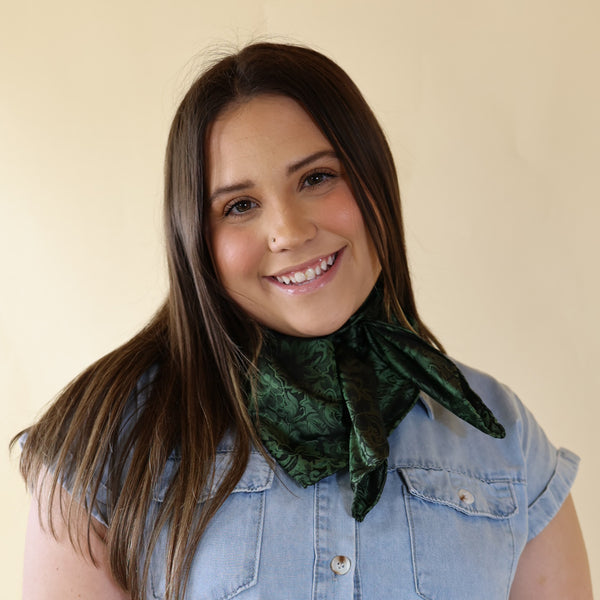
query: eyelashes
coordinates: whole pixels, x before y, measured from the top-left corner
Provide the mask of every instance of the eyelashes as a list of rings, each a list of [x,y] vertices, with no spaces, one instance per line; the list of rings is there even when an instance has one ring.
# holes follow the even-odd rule
[[[316,168],[303,176],[300,183],[300,187],[317,187],[338,176],[336,173],[328,169]]]
[[[236,199],[227,204],[224,209],[224,216],[240,216],[247,212],[257,205],[255,201],[249,198],[243,198],[241,199]]]

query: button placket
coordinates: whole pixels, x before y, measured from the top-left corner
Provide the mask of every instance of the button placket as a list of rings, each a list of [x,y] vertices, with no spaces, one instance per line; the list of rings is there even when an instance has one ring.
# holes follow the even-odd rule
[[[354,573],[356,568],[354,552],[356,543],[355,532],[355,522],[345,504],[351,505],[351,491],[349,481],[342,476],[334,475],[321,480],[315,486],[315,554],[313,598],[321,600],[327,598],[350,599],[355,597]]]

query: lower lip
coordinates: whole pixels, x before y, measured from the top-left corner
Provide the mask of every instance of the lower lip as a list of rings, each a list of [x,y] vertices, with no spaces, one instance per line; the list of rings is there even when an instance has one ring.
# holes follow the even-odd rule
[[[342,259],[345,248],[338,251],[335,262],[324,272],[319,276],[312,280],[299,284],[287,284],[281,283],[272,277],[267,278],[271,283],[284,292],[290,295],[294,295],[310,293],[318,290],[329,283],[336,273],[339,265]]]

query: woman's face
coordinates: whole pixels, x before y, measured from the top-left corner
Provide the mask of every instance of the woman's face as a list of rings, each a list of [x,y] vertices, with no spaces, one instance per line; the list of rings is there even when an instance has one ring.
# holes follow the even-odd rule
[[[329,334],[342,326],[368,296],[380,272],[380,265],[339,159],[326,138],[299,104],[286,96],[261,95],[241,104],[232,105],[213,123],[208,140],[209,219],[213,257],[220,280],[235,302],[263,325],[286,334],[298,336],[317,336]]]

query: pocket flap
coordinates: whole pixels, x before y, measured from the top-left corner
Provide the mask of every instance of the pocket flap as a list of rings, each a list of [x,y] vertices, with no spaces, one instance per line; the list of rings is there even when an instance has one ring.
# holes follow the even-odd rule
[[[486,480],[451,471],[439,469],[407,468],[398,468],[410,495],[426,501],[446,505],[466,514],[500,519],[509,517],[517,511],[517,504],[512,481],[499,479]]]
[[[271,487],[274,473],[262,455],[253,450],[250,454],[247,466],[242,476],[231,493],[246,492],[261,492]],[[233,453],[225,451],[217,453],[214,472],[214,479],[210,488],[206,488],[200,495],[199,502],[204,502],[215,494],[218,488],[227,472]],[[164,501],[169,485],[179,466],[180,457],[174,455],[168,459],[165,469],[154,494],[154,500],[158,502]]]

